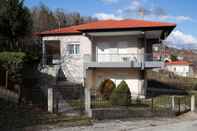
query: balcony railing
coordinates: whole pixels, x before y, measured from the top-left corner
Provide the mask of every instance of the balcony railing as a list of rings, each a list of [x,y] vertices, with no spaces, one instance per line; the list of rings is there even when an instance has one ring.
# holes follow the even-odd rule
[[[61,57],[58,55],[45,55],[43,58],[43,64],[46,65],[56,65],[61,63]]]
[[[152,54],[136,54],[133,53],[129,54],[98,54],[97,53],[95,62],[101,63],[106,62],[131,62],[131,61],[139,63],[146,61],[160,61],[152,56],[154,55]]]
[[[89,55],[84,55],[84,63],[87,68],[92,68],[97,67],[99,68],[112,67],[116,68],[121,67],[130,67],[143,68],[141,69],[148,68],[160,68],[163,66],[163,62],[161,62],[158,58],[154,58],[153,55],[154,54],[136,54],[132,53],[130,54],[97,54],[96,57],[92,57]]]

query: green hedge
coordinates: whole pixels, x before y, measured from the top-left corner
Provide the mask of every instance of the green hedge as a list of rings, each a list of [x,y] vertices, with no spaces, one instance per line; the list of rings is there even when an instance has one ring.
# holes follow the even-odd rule
[[[128,86],[126,82],[124,81],[122,81],[118,86],[118,87],[113,90],[111,95],[110,97],[110,101],[112,105],[123,106],[129,105],[131,100],[131,94]]]

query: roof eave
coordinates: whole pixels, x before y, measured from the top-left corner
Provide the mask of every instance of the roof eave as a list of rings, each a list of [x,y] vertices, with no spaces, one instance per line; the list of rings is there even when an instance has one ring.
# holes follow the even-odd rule
[[[40,37],[51,36],[59,36],[72,35],[78,35],[83,34],[81,32],[71,33],[65,32],[63,33],[40,33],[39,35]]]

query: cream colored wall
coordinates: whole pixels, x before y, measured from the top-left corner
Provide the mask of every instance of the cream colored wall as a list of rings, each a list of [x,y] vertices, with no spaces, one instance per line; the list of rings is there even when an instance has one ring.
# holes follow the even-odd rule
[[[145,89],[146,89],[144,82],[145,82],[144,79],[140,79],[142,78],[140,71],[141,70],[129,69],[97,69],[92,72],[93,74],[91,79],[93,83],[93,85],[95,86],[91,87],[96,89],[99,88],[99,87],[102,82],[103,81],[107,79],[111,79],[116,85],[117,87],[123,79],[124,80],[125,80],[128,85],[130,89],[131,94],[134,98],[137,97],[144,97],[145,93]]]
[[[43,37],[43,40],[60,40],[61,46],[61,58],[63,59],[63,63],[62,64],[63,70],[65,75],[68,79],[69,80],[73,82],[79,83],[83,82],[83,78],[84,78],[83,74],[84,66],[83,68],[84,58],[84,54],[89,54],[91,57],[92,51],[92,45],[90,39],[82,35],[70,35],[68,36],[53,36]],[[80,54],[78,55],[69,55],[67,49],[68,44],[73,44],[71,43],[76,43],[80,44]]]

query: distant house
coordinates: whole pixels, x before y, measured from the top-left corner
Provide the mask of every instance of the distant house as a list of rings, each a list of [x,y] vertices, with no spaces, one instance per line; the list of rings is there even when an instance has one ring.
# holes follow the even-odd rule
[[[176,74],[177,75],[181,76],[188,77],[193,75],[192,63],[187,61],[183,61],[183,60],[181,61],[176,61],[166,62],[165,65],[165,69]]]

